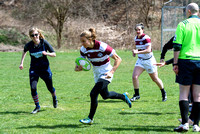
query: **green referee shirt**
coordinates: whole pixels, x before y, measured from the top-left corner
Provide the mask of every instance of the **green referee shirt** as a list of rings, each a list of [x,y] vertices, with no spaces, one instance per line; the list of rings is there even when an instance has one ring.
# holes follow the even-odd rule
[[[194,14],[187,19],[179,23],[176,30],[175,37],[173,43],[174,51],[180,51],[179,58],[180,59],[187,59],[196,60],[200,60],[200,18]]]

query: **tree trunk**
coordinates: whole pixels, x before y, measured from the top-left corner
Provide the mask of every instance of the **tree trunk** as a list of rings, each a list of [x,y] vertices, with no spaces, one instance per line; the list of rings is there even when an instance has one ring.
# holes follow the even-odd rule
[[[61,33],[57,32],[56,35],[57,33],[57,47],[58,49],[61,48],[61,42],[62,38]]]

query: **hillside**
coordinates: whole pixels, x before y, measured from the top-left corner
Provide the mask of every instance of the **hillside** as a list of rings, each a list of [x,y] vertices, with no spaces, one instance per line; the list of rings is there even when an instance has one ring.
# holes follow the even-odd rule
[[[75,0],[76,4],[71,10],[71,15],[64,24],[63,32],[62,45],[61,50],[66,49],[78,49],[80,46],[79,40],[79,36],[82,31],[91,27],[96,28],[98,37],[97,39],[105,42],[115,48],[126,49],[132,49],[133,39],[135,35],[134,28],[135,24],[142,22],[146,25],[145,33],[151,37],[152,41],[152,45],[153,49],[160,50],[160,42],[161,36],[160,31],[161,9],[164,1],[156,0],[98,0],[100,1],[91,0],[96,3],[92,3],[87,4],[88,1]],[[25,42],[29,40],[27,36],[29,27],[36,26],[44,31],[45,37],[53,46],[57,45],[55,32],[50,25],[48,25],[46,21],[42,19],[38,21],[38,18],[33,17],[38,17],[30,13],[27,16],[26,12],[23,12],[23,4],[27,4],[29,2],[26,0],[3,0],[0,4],[0,35],[5,35],[7,36],[0,37],[1,48],[4,44],[4,50],[6,45],[16,46],[16,48],[25,44]],[[3,43],[1,40],[5,40]]]

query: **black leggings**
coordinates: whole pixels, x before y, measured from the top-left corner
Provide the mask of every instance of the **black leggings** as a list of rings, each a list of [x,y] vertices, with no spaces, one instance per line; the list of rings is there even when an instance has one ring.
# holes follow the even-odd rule
[[[30,80],[31,94],[32,96],[36,96],[37,94],[37,84],[40,77],[45,83],[48,89],[51,93],[54,93],[55,92],[55,88],[53,86],[52,78],[52,74],[50,68],[49,69],[40,71],[30,70],[30,75],[29,73]]]
[[[91,119],[93,119],[95,113],[98,105],[98,95],[100,94],[104,100],[109,98],[110,99],[118,99],[125,100],[125,96],[122,94],[117,93],[113,91],[109,92],[107,86],[108,88],[108,85],[110,82],[106,80],[102,79],[99,79],[99,80],[95,85],[91,91],[90,94],[91,99],[91,103],[90,112],[88,117]]]

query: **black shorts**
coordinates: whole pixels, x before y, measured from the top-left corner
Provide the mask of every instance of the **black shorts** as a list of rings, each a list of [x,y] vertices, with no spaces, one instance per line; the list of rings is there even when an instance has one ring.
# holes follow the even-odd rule
[[[178,70],[179,68],[178,76],[176,76],[176,82],[182,85],[191,85],[193,84],[200,85],[200,60],[189,60],[179,59],[178,62]]]

